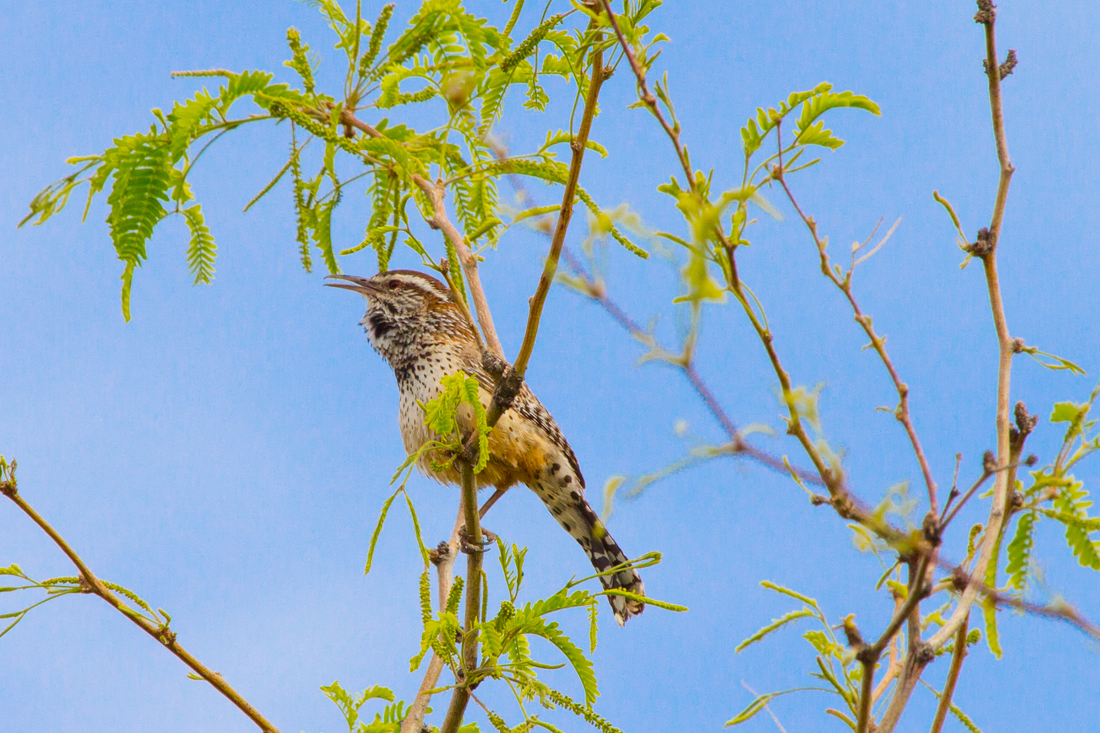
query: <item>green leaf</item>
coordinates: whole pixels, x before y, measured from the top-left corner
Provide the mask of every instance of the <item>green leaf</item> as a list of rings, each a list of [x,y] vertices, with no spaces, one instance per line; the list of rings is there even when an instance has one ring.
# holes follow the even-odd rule
[[[1082,418],[1089,411],[1089,404],[1077,404],[1068,402],[1060,402],[1055,404],[1050,420],[1052,423],[1065,422],[1074,422]]]
[[[795,688],[787,690],[759,695],[743,710],[736,716],[725,723],[723,727],[729,727],[741,724],[749,720],[762,710],[774,699],[780,696],[796,692],[811,690],[818,690],[821,688]]]
[[[761,640],[771,633],[779,629],[796,620],[810,616],[815,616],[814,612],[807,608],[788,613],[762,628],[740,643],[735,649],[736,654],[752,644]]]
[[[1008,564],[1007,569],[1009,586],[1019,591],[1024,592],[1029,568],[1030,555],[1033,544],[1033,532],[1036,519],[1035,510],[1022,515],[1018,523],[1016,534],[1007,547]]]
[[[373,560],[373,554],[376,546],[386,518],[391,505],[394,500],[401,491],[399,488],[384,503],[378,520],[370,540],[367,559],[364,574],[369,574]]]
[[[1052,517],[1064,523],[1067,543],[1080,564],[1095,570],[1100,570],[1100,543],[1091,539],[1091,530],[1087,529],[1091,524],[1087,509],[1092,505],[1082,482],[1072,480],[1072,477],[1068,477],[1071,481],[1054,500],[1054,507],[1058,514],[1074,518],[1067,521],[1057,516]]]
[[[829,657],[841,658],[844,652],[844,648],[835,643],[823,632],[815,630],[811,630],[802,635],[822,656]]]
[[[878,105],[868,98],[862,95],[857,95],[850,91],[835,93],[826,91],[819,94],[815,94],[804,102],[802,106],[802,111],[796,127],[799,135],[810,129],[812,123],[826,111],[837,108],[848,108],[863,109],[877,116],[881,114]]]
[[[769,581],[765,580],[760,582],[761,586],[796,599],[806,604],[814,609],[818,609],[818,604],[814,599]]]
[[[1003,654],[999,639],[997,627],[997,607],[995,602],[988,597],[982,599],[981,603],[983,611],[983,615],[986,626],[986,635],[987,643],[992,654],[999,659]],[[997,588],[996,579],[1002,535],[997,538],[984,580],[986,585],[991,588]]]
[[[209,229],[205,224],[203,215],[199,204],[195,204],[182,210],[191,234],[190,241],[187,252],[187,258],[189,270],[194,278],[194,284],[209,284],[214,277],[214,264],[217,248]]]

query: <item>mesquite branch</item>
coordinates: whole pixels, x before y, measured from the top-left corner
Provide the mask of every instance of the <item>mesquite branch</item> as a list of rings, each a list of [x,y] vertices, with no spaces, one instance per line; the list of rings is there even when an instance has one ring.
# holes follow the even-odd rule
[[[682,371],[703,402],[722,428],[729,440],[728,451],[735,455],[742,455],[766,467],[786,475],[793,471],[800,481],[817,485],[823,484],[821,478],[815,473],[799,467],[789,466],[780,458],[749,444],[696,368],[693,352],[686,350],[682,356],[666,358],[664,362]],[[652,334],[646,331],[625,312],[608,294],[604,285],[588,272],[576,257],[567,248],[562,255],[584,287],[583,294],[601,306],[614,320],[640,342],[663,354],[671,353],[657,342]]]
[[[956,634],[950,667],[943,691],[940,698],[931,729],[929,733],[940,733],[951,705],[951,701],[962,665],[967,653],[967,643],[968,623],[964,622],[959,628]]]
[[[598,95],[604,79],[602,51],[593,51],[589,87],[579,128],[571,143],[572,157],[561,205],[547,258],[535,293],[530,302],[528,319],[523,341],[513,369],[520,379],[524,376],[534,345],[545,301],[556,274],[559,259],[573,212],[579,175],[597,105]]]
[[[279,733],[276,728],[216,672],[204,665],[178,643],[176,633],[170,629],[168,623],[156,623],[133,608],[109,588],[95,575],[63,537],[20,495],[13,475],[9,480],[0,483],[0,493],[7,497],[43,531],[61,550],[78,570],[84,592],[90,593],[99,597],[152,637],[183,662],[198,676],[210,684],[255,723],[265,733]]]
[[[996,254],[1013,167],[1008,152],[1001,93],[1001,76],[995,44],[995,10],[991,0],[977,0],[978,10],[974,20],[984,26],[986,53],[985,65],[994,135],[1000,171],[992,218],[989,228],[979,233],[978,242],[971,247],[971,253],[982,261],[999,350],[996,417],[997,447],[997,467],[1009,467],[1014,461],[1010,419],[1010,398],[1011,368],[1014,346],[1007,324],[998,276]],[[974,569],[954,611],[946,624],[928,640],[932,648],[940,648],[967,624],[972,606],[983,586],[982,582],[997,546],[1007,518],[1006,505],[1015,469],[997,471],[994,481],[992,506]],[[880,728],[883,733],[890,733],[896,725],[927,662],[915,658],[905,670]]]
[[[916,457],[926,485],[931,513],[935,515],[939,513],[937,498],[937,487],[930,467],[912,421],[909,406],[909,386],[901,380],[898,372],[885,348],[885,338],[878,335],[873,328],[871,317],[863,313],[853,293],[851,284],[856,262],[843,276],[831,266],[826,243],[819,236],[815,220],[804,213],[788,185],[783,164],[783,151],[781,133],[782,120],[775,125],[778,149],[778,163],[770,175],[780,183],[786,195],[810,233],[819,254],[821,271],[846,297],[855,315],[856,322],[861,326],[890,376],[899,397],[898,406],[893,414],[903,425]]]
[[[469,673],[477,668],[478,650],[478,639],[476,630],[479,620],[483,547],[483,538],[477,501],[475,476],[472,463],[461,461],[462,499],[464,518],[464,544],[463,551],[467,553],[467,562],[464,632],[462,642],[462,678],[458,679],[440,733],[455,733],[459,727],[470,698]]]

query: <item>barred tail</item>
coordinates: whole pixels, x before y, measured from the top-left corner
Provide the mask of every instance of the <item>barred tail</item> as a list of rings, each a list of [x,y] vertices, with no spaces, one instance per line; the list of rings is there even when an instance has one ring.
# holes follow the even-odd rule
[[[568,470],[562,471],[558,463],[548,466],[531,486],[561,526],[581,545],[597,572],[602,573],[629,560],[608,532],[581,492],[581,487],[575,484]],[[621,589],[644,597],[644,585],[638,573],[630,567],[599,578],[605,589]],[[635,599],[612,595],[608,597],[617,622],[621,626],[631,617],[642,613],[645,604]]]

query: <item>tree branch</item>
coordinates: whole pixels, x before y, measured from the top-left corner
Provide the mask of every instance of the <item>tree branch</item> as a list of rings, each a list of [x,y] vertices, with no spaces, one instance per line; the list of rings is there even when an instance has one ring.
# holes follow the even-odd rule
[[[851,285],[855,264],[855,260],[843,279],[831,266],[826,243],[819,237],[816,222],[805,214],[795,198],[787,183],[783,164],[780,121],[776,123],[777,143],[779,147],[778,164],[772,171],[772,177],[779,182],[791,203],[810,233],[819,254],[821,271],[846,297],[855,315],[855,320],[863,329],[890,376],[899,397],[899,402],[894,414],[897,420],[902,423],[917,459],[927,488],[930,510],[933,516],[938,515],[937,488],[933,475],[912,421],[909,406],[909,386],[901,380],[898,372],[885,348],[885,338],[878,336],[873,328],[871,317],[864,314],[854,296]]]
[[[968,622],[964,620],[963,624],[960,625],[955,637],[955,647],[953,651],[951,663],[945,685],[939,701],[930,733],[940,733],[951,705],[952,698],[963,662],[967,654],[967,644]]]
[[[469,674],[477,668],[478,648],[478,639],[476,631],[479,622],[483,547],[483,535],[480,525],[473,465],[467,461],[461,461],[462,499],[465,532],[463,549],[467,554],[467,563],[464,631],[462,643],[463,673],[462,679],[458,679],[443,723],[440,729],[441,733],[455,733],[461,724],[471,693]]]
[[[13,476],[0,484],[0,492],[9,499],[34,522],[62,551],[78,570],[85,591],[101,598],[149,635],[155,639],[185,664],[197,675],[209,683],[266,733],[279,733],[277,729],[216,672],[212,671],[193,656],[177,642],[176,633],[170,630],[168,623],[155,623],[127,604],[95,575],[66,541],[18,492],[16,483]]]
[[[998,467],[1011,464],[1010,403],[1011,364],[1014,352],[1005,314],[997,270],[996,251],[1011,177],[1014,170],[1008,155],[995,42],[995,11],[991,0],[978,0],[979,11],[974,20],[984,25],[987,57],[985,61],[994,134],[1000,167],[1000,175],[991,223],[986,238],[989,247],[977,253],[984,265],[987,287],[999,348],[996,422]],[[971,580],[950,619],[932,638],[932,643],[938,647],[954,636],[958,629],[969,617],[970,608],[977,596],[979,584],[974,579],[984,577],[1003,527],[1007,499],[1009,491],[1009,471],[1001,471],[994,480],[993,499],[988,522]]]
[[[604,80],[603,55],[602,50],[595,50],[592,55],[590,82],[579,128],[571,143],[572,156],[561,204],[549,251],[535,294],[530,300],[529,315],[522,344],[513,367],[514,373],[522,380],[533,350],[545,301],[556,274],[559,259],[573,212],[578,181],[592,123],[596,111],[599,92]]]

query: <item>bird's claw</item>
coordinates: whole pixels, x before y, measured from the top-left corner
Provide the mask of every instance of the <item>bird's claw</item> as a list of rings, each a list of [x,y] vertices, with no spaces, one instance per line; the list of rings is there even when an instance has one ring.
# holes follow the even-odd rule
[[[481,529],[483,539],[480,545],[472,541],[468,536],[464,526],[459,530],[460,548],[463,553],[468,554],[483,553],[496,542],[498,536],[483,527]]]

